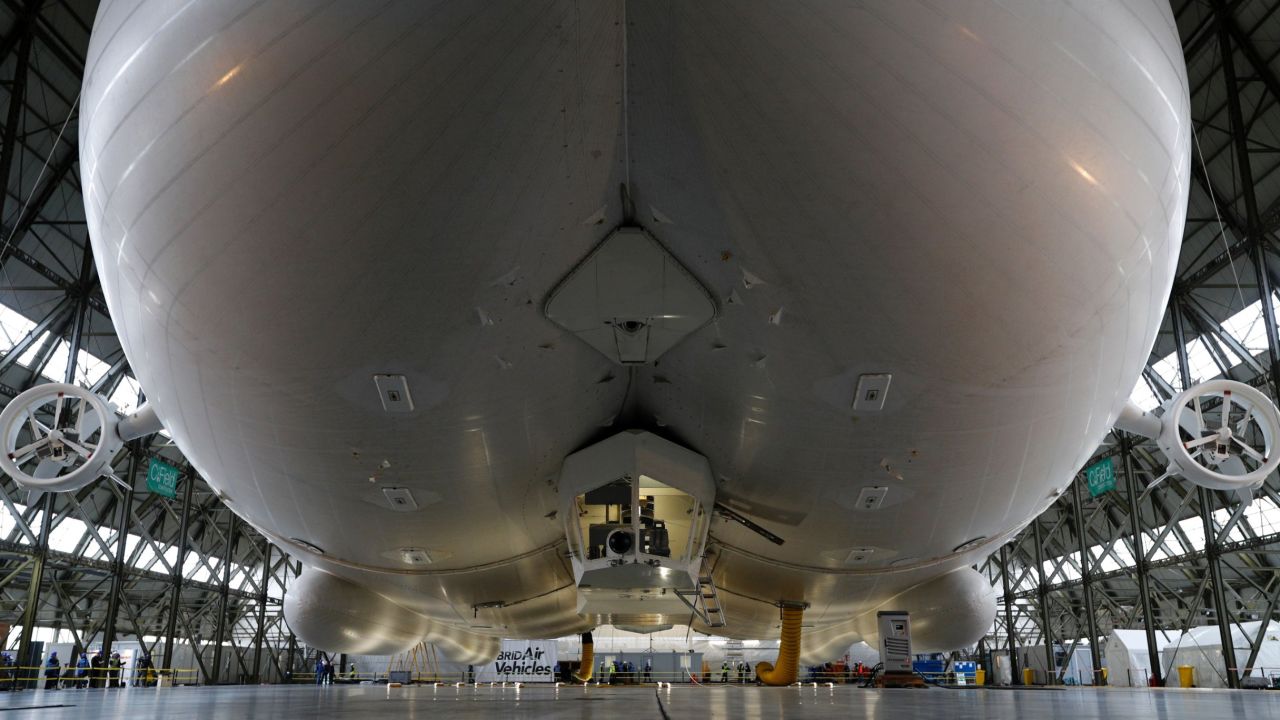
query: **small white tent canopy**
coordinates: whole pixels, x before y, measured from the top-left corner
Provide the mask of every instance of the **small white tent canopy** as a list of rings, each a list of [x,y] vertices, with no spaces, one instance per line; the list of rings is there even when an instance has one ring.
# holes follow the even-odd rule
[[[1108,637],[1103,647],[1109,674],[1108,681],[1110,685],[1142,687],[1146,686],[1152,670],[1151,666],[1146,634],[1145,630],[1114,629]],[[1156,629],[1155,635],[1157,652],[1174,643],[1178,634]]]
[[[1190,666],[1194,668],[1194,685],[1203,688],[1226,687],[1226,673],[1219,630],[1216,625],[1193,628],[1164,650],[1161,657],[1164,666],[1167,686],[1179,686],[1178,666]],[[1280,673],[1280,623],[1271,622],[1263,634],[1263,642],[1257,658],[1253,664],[1253,675],[1269,678]],[[1263,623],[1259,620],[1231,626],[1232,640],[1237,662],[1242,668],[1248,659],[1251,641],[1256,637]]]

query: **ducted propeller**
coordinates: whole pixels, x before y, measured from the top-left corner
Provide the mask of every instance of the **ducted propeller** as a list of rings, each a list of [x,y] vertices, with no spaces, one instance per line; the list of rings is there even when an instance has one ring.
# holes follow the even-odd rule
[[[1280,410],[1265,394],[1250,386],[1233,380],[1217,379],[1199,384],[1185,390],[1171,400],[1160,417],[1144,413],[1131,403],[1122,413],[1116,424],[1120,429],[1153,438],[1168,460],[1165,477],[1179,475],[1196,485],[1211,489],[1252,494],[1280,464],[1277,441],[1280,436]]]
[[[20,485],[33,490],[59,492],[72,491],[83,487],[99,477],[111,475],[110,462],[126,441],[159,430],[161,426],[153,411],[147,406],[127,418],[119,418],[113,405],[96,394],[72,384],[52,383],[37,386],[18,395],[0,413],[0,438],[5,443],[0,456],[0,468]]]

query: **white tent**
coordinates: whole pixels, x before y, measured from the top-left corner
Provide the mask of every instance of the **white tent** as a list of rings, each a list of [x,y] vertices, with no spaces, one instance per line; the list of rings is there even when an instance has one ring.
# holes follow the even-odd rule
[[[1105,642],[1103,650],[1107,661],[1109,684],[1115,686],[1130,686],[1141,687],[1146,686],[1152,670],[1148,650],[1146,632],[1142,630],[1114,629]],[[1158,652],[1176,642],[1177,633],[1169,633],[1163,630],[1157,630],[1155,638]]]
[[[1226,672],[1218,626],[1195,627],[1164,649],[1161,656],[1165,671],[1167,686],[1179,686],[1178,666],[1188,666],[1194,668],[1194,685],[1200,688],[1226,687]],[[1265,629],[1261,648],[1253,666],[1253,675],[1268,678],[1274,675],[1280,675],[1280,623],[1273,622]],[[1261,620],[1231,626],[1232,641],[1237,662],[1242,668],[1248,660],[1251,641],[1256,637],[1262,626]]]

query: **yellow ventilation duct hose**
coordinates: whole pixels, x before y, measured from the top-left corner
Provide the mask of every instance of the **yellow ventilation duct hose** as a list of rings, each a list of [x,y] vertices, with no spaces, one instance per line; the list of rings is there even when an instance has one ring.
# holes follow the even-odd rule
[[[594,656],[593,647],[593,641],[591,633],[587,632],[582,634],[582,647],[580,668],[578,672],[573,675],[575,679],[585,684],[591,680],[593,673]]]
[[[761,662],[756,665],[757,678],[765,685],[774,686],[786,686],[795,683],[798,678],[798,669],[801,644],[801,626],[804,607],[785,604],[782,609],[782,625],[778,657],[776,664]]]

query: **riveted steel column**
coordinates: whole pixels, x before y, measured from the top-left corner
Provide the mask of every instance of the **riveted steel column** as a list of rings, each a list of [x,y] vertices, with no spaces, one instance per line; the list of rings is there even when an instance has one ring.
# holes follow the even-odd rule
[[[1011,676],[1011,684],[1016,685],[1022,684],[1017,657],[1017,645],[1012,608],[1014,599],[1012,589],[1008,556],[1008,545],[1000,547],[1000,555],[1007,635],[1008,652]],[[994,680],[994,668],[991,668]]]
[[[291,675],[294,668],[295,658],[297,647],[296,637],[291,628],[289,628],[289,637],[286,667],[286,671]],[[301,572],[302,567],[300,561],[292,567],[293,573],[293,579],[297,579]],[[288,574],[286,571],[285,579],[288,580]],[[287,592],[287,585],[284,590]],[[286,561],[286,567],[288,567],[287,560]]]
[[[1231,636],[1229,612],[1227,608],[1221,570],[1216,530],[1212,518],[1214,499],[1213,493],[1204,488],[1198,488],[1198,495],[1205,538],[1205,560],[1209,571],[1211,600],[1218,625],[1228,687],[1237,688],[1239,683],[1234,653],[1234,644]],[[1174,334],[1180,376],[1184,390],[1191,386],[1187,348],[1183,327],[1181,307],[1175,298],[1169,307]],[[1177,521],[1173,518],[1171,524]]]
[[[1049,593],[1044,571],[1044,560],[1043,541],[1040,521],[1038,517],[1032,524],[1037,574],[1038,578],[1038,591],[1042,629],[1042,638],[1044,642],[1047,665],[1046,676],[1046,685],[1056,685],[1056,660],[1054,650],[1054,640],[1050,624]]]
[[[266,633],[265,624],[268,593],[268,584],[270,579],[271,561],[273,546],[264,537],[263,542],[263,571],[261,579],[260,592],[258,597],[257,632],[255,639],[254,656],[253,662],[254,672],[258,682],[262,683],[261,664],[261,656]]]
[[[221,679],[223,646],[226,641],[226,632],[230,577],[236,537],[236,516],[228,508],[228,515],[219,598],[219,603],[214,642],[215,642],[212,677],[206,678],[206,682],[210,684],[218,684]]]
[[[34,625],[36,620],[44,569],[47,557],[49,538],[52,522],[54,493],[45,493],[42,500],[41,527],[37,544],[33,551],[27,597],[23,615],[17,662],[18,666],[39,668],[41,659],[30,657]],[[21,670],[19,675],[30,681],[33,687],[39,676],[39,670]]]
[[[119,519],[117,525],[116,549],[112,564],[112,578],[102,645],[103,658],[110,658],[114,641],[116,636],[118,616],[126,574],[125,566],[126,562],[128,530],[131,517],[134,497],[134,481],[138,468],[141,449],[137,441],[131,441],[128,446],[129,457],[126,481],[128,486],[120,505]]]
[[[183,575],[183,567],[190,543],[187,538],[192,492],[195,481],[193,477],[185,474],[181,478],[184,484],[183,499],[180,520],[177,557],[171,573],[171,597],[165,637],[163,662],[172,671],[174,667],[172,653],[177,631],[178,616],[180,610]]]
[[[1206,488],[1199,488],[1201,516],[1205,535],[1205,559],[1209,570],[1211,582],[1212,604],[1218,626],[1228,688],[1239,688],[1239,678],[1231,629],[1231,614],[1227,603],[1220,559],[1221,552],[1212,516],[1214,504],[1214,494]]]
[[[1152,670],[1151,678],[1156,686],[1162,686],[1162,665],[1159,655],[1156,637],[1156,619],[1153,612],[1149,583],[1149,563],[1146,558],[1139,507],[1137,500],[1141,492],[1134,468],[1132,439],[1126,434],[1122,436],[1122,455],[1127,486],[1127,501],[1132,539],[1132,550],[1135,561],[1135,571],[1140,603],[1143,615],[1149,660]]]
[[[286,665],[285,665],[287,676],[281,679],[286,682],[291,681],[294,666],[297,647],[296,636],[290,631],[288,644]]]
[[[1100,648],[1098,644],[1098,633],[1096,621],[1096,611],[1092,589],[1092,562],[1087,550],[1087,544],[1085,539],[1086,523],[1082,509],[1080,477],[1072,482],[1072,500],[1081,569],[1081,590],[1084,601],[1086,618],[1086,627],[1089,634],[1090,653],[1093,670],[1092,684],[1097,685],[1106,684],[1103,680]]]
[[[79,355],[83,342],[84,330],[89,303],[90,279],[93,272],[93,256],[91,252],[84,252],[82,264],[76,291],[80,293],[77,300],[73,318],[73,325],[69,340],[68,357],[64,378],[64,382],[68,384],[74,384]]]

